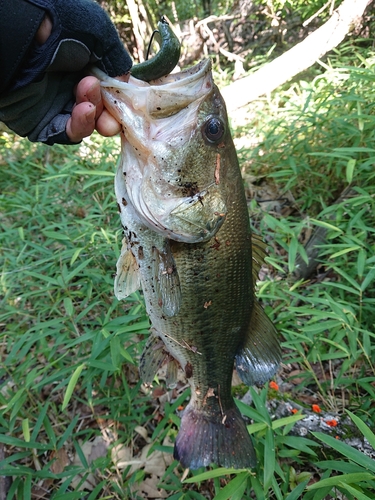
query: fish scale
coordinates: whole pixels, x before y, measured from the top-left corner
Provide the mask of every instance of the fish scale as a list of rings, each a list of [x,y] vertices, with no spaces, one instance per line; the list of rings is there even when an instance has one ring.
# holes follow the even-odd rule
[[[238,374],[246,384],[262,384],[275,374],[281,358],[280,348],[274,327],[259,305],[254,295],[254,282],[264,256],[264,244],[251,234],[247,204],[236,153],[231,136],[224,102],[212,79],[210,61],[206,60],[185,71],[147,83],[136,81],[132,76],[127,85],[101,74],[103,99],[110,111],[122,125],[122,160],[116,175],[115,188],[124,234],[123,248],[117,266],[115,293],[120,300],[141,287],[152,326],[151,333],[140,361],[140,374],[145,383],[151,383],[157,371],[164,363],[168,363],[167,377],[172,380],[177,365],[184,371],[191,388],[191,398],[184,411],[175,444],[174,455],[184,466],[194,469],[214,463],[225,467],[246,468],[255,466],[255,452],[245,424],[231,394],[231,381],[235,361]]]

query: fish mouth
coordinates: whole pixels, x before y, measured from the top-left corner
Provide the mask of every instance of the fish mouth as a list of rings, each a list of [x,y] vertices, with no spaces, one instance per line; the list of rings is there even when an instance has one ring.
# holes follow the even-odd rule
[[[110,77],[98,68],[92,67],[89,72],[100,80],[104,99],[109,110],[117,117],[122,116],[125,110],[119,103],[118,96],[121,92],[121,98],[126,107],[135,111],[141,109],[150,117],[155,119],[168,117],[177,113],[201,97],[204,97],[213,85],[211,70],[212,64],[210,59],[204,59],[194,66],[178,73],[173,73],[149,82],[141,81],[130,75],[128,82],[123,82],[114,78]]]

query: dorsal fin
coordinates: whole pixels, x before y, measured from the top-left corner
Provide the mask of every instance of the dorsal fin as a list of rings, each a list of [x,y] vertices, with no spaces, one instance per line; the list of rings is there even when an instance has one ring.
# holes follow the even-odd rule
[[[256,281],[258,280],[258,276],[261,268],[265,261],[267,244],[263,241],[261,237],[253,233],[252,233],[251,237],[252,253],[252,272],[253,284],[255,285]]]

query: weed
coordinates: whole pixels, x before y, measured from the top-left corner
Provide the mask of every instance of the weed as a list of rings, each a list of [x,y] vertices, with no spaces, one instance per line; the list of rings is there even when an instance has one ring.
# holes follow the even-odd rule
[[[213,468],[193,472],[183,481],[183,471],[171,455],[182,409],[190,395],[183,383],[168,393],[158,379],[150,389],[140,383],[136,366],[150,326],[140,292],[119,303],[113,296],[113,276],[122,238],[113,191],[113,181],[119,140],[94,137],[75,147],[33,145],[6,133],[0,136],[0,213],[2,228],[0,236],[0,450],[6,453],[0,464],[1,475],[13,478],[7,499],[59,498],[144,498],[156,491],[172,499],[265,499],[306,500],[323,498],[374,499],[374,459],[331,435],[315,433],[304,437],[292,434],[302,412],[274,419],[269,415],[268,386],[259,391],[251,390],[252,405],[237,401],[256,444],[258,464],[254,471]],[[289,191],[295,201],[285,217],[279,211],[264,212],[254,198],[250,205],[253,224],[270,245],[268,264],[258,285],[258,294],[281,334],[286,359],[280,380],[289,388],[277,397],[292,400],[302,408],[318,405],[338,415],[348,414],[358,432],[374,447],[374,436],[370,428],[374,425],[375,301],[374,215],[375,211],[373,69],[371,53],[366,60],[344,51],[338,69],[328,63],[320,76],[285,87],[268,100],[256,102],[254,120],[234,135],[252,138],[251,149],[238,151],[246,178],[271,177],[282,198]],[[319,246],[319,268],[309,280],[295,280],[297,259],[308,259],[304,244],[315,227],[323,227],[326,236]],[[332,204],[350,184],[351,196]]]

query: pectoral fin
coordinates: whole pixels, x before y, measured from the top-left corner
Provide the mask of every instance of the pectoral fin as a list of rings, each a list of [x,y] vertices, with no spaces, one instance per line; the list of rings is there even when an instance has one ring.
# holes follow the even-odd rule
[[[181,292],[179,276],[173,256],[170,247],[169,243],[167,239],[163,249],[159,250],[154,246],[153,251],[154,256],[153,263],[154,267],[153,271],[155,286],[159,301],[159,305],[164,313],[165,314],[170,317],[175,316],[179,311],[181,304]]]
[[[114,291],[115,295],[118,300],[124,299],[132,293],[138,290],[141,286],[139,270],[138,265],[134,256],[128,248],[125,237],[122,241],[122,250],[116,266],[116,275],[114,285]]]
[[[236,369],[243,382],[247,385],[265,384],[277,371],[281,358],[281,349],[277,337],[277,332],[271,321],[265,313],[259,303],[255,301],[248,331],[243,345],[236,357]]]

